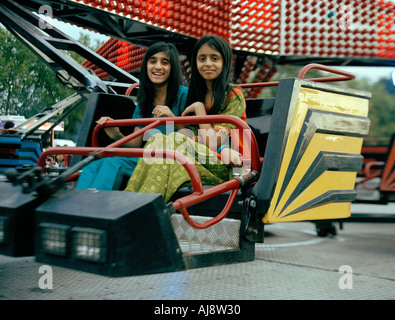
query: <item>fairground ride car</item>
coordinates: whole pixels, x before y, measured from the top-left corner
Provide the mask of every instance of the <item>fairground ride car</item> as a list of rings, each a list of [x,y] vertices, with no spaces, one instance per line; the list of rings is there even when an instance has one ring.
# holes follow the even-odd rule
[[[255,260],[255,242],[264,242],[264,224],[297,221],[323,222],[349,218],[351,203],[357,196],[354,187],[357,173],[362,167],[361,149],[363,140],[369,130],[368,110],[371,93],[326,83],[354,79],[352,74],[319,64],[310,64],[303,68],[297,77],[278,81],[239,85],[243,87],[278,86],[275,97],[247,100],[247,124],[238,118],[230,116],[187,117],[150,119],[130,119],[135,106],[131,96],[138,83],[137,79],[81,46],[54,28],[50,32],[60,38],[50,39],[37,36],[29,23],[37,17],[11,1],[0,4],[0,16],[8,28],[28,41],[27,45],[40,54],[57,73],[62,81],[76,90],[76,96],[88,99],[76,147],[57,147],[46,150],[39,155],[37,166],[22,172],[15,170],[7,172],[8,181],[1,181],[0,208],[0,253],[14,256],[35,255],[37,261],[110,276],[124,276],[175,271],[199,267]],[[156,150],[121,148],[122,143],[168,120],[175,124],[210,123],[220,120],[234,124],[243,134],[251,148],[250,170],[216,186],[203,186],[195,166],[182,153],[166,150]],[[101,157],[116,156],[142,156],[147,153],[181,162],[191,177],[191,188],[181,188],[168,204],[160,194],[143,194],[120,191],[78,190],[73,187],[82,167]],[[60,54],[58,48],[77,49],[97,64],[113,73],[120,82],[104,82]],[[73,164],[56,178],[45,175],[45,157],[59,153],[73,155]],[[108,121],[105,126],[119,126],[125,129],[126,138],[115,142],[106,141],[102,126],[95,126],[95,120],[105,114],[117,120]],[[314,68],[337,75],[329,78],[305,79],[305,73]],[[146,126],[137,132],[131,133],[135,125]]]

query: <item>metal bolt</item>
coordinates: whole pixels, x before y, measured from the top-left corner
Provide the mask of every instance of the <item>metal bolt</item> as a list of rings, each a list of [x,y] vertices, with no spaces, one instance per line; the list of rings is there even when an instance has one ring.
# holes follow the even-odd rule
[[[248,227],[247,230],[247,235],[256,234],[258,234],[258,230],[251,227]]]

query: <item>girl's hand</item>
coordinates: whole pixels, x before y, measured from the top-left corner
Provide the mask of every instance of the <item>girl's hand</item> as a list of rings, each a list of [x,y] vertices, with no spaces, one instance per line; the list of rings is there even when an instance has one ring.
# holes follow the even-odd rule
[[[109,120],[113,120],[113,119],[107,116],[103,116],[105,117],[98,118],[100,119],[95,122],[100,125],[106,124],[105,123]]]
[[[235,167],[240,167],[242,166],[242,162],[240,153],[230,148],[223,148],[220,153],[221,153],[221,160],[227,165],[229,165]]]
[[[200,102],[196,102],[185,108],[185,109],[181,116],[194,115],[207,115],[206,112],[204,105]]]
[[[105,127],[104,130],[108,136],[112,139],[116,141],[124,137],[119,128],[120,127]],[[108,117],[101,117],[100,119],[95,122],[100,125],[104,125],[108,120],[113,120],[112,118]]]
[[[173,117],[175,116],[169,107],[164,105],[159,105],[155,107],[152,113],[153,113],[154,117]]]

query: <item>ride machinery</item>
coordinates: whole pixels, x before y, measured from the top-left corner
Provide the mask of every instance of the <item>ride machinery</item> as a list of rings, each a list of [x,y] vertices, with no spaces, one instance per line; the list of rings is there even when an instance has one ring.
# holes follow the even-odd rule
[[[122,0],[47,1],[39,0],[5,0],[0,5],[0,21],[54,71],[61,82],[75,90],[75,95],[39,114],[38,118],[62,114],[63,118],[85,101],[86,106],[76,147],[36,148],[35,165],[21,163],[9,165],[15,169],[6,171],[7,180],[1,182],[0,209],[0,253],[14,256],[35,255],[38,261],[111,276],[124,276],[183,270],[190,268],[254,260],[255,242],[264,242],[264,224],[297,221],[315,221],[320,235],[325,235],[334,230],[325,222],[349,218],[351,203],[356,198],[355,183],[357,174],[363,166],[362,144],[369,131],[368,107],[371,93],[329,83],[355,79],[352,74],[334,68],[329,65],[361,65],[382,66],[394,64],[392,15],[394,7],[389,1],[324,1],[260,1]],[[197,38],[208,33],[220,35],[232,45],[234,59],[232,71],[233,81],[245,90],[247,109],[247,124],[233,116],[180,117],[161,119],[130,119],[135,107],[135,96],[138,91],[138,73],[146,47],[158,41],[173,42],[180,51],[185,81],[188,82],[191,50]],[[182,153],[166,150],[154,150],[120,147],[125,142],[161,124],[166,120],[179,124],[229,122],[242,132],[245,144],[250,146],[250,157],[243,162],[249,166],[228,181],[214,186],[203,186],[196,168]],[[190,175],[191,186],[180,188],[167,204],[160,194],[142,194],[117,190],[108,191],[75,189],[74,184],[84,166],[100,158],[116,156],[140,157],[147,154],[180,162]],[[46,21],[47,15],[110,36],[109,40],[94,53]],[[61,153],[74,156],[72,165],[55,178],[45,174],[45,160],[47,156]],[[41,142],[24,131],[15,128],[2,133],[2,138],[12,139],[16,160],[25,141]],[[95,121],[102,115],[113,117],[104,126],[120,126],[127,138],[116,142],[108,141],[102,126],[95,126]],[[279,64],[307,64],[296,77],[269,82]],[[333,74],[329,77],[306,79],[305,75],[312,68]],[[274,97],[259,98],[260,90],[269,86],[278,87]],[[87,59],[82,65],[77,64],[68,54],[72,50]],[[146,126],[136,133],[132,133],[135,126]]]

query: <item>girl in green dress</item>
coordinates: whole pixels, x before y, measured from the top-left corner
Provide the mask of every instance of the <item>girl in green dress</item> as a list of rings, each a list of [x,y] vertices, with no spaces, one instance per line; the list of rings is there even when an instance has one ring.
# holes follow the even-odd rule
[[[186,108],[182,115],[196,115],[200,116],[221,114],[233,115],[246,120],[245,113],[245,101],[242,91],[230,83],[230,73],[232,57],[232,52],[228,43],[220,37],[213,35],[206,35],[199,39],[194,48],[192,58],[191,78],[187,97]],[[242,166],[242,161],[239,153],[231,148],[229,142],[234,125],[224,123],[216,123],[214,124],[200,124],[190,130],[188,134],[177,132],[169,135],[157,134],[150,138],[145,147],[149,149],[167,149],[180,151],[194,162],[204,185],[215,185],[228,180],[232,177],[232,166]],[[126,191],[149,193],[161,193],[167,203],[179,187],[186,184],[190,181],[189,175],[181,164],[171,159],[151,159],[141,158],[128,182]]]

